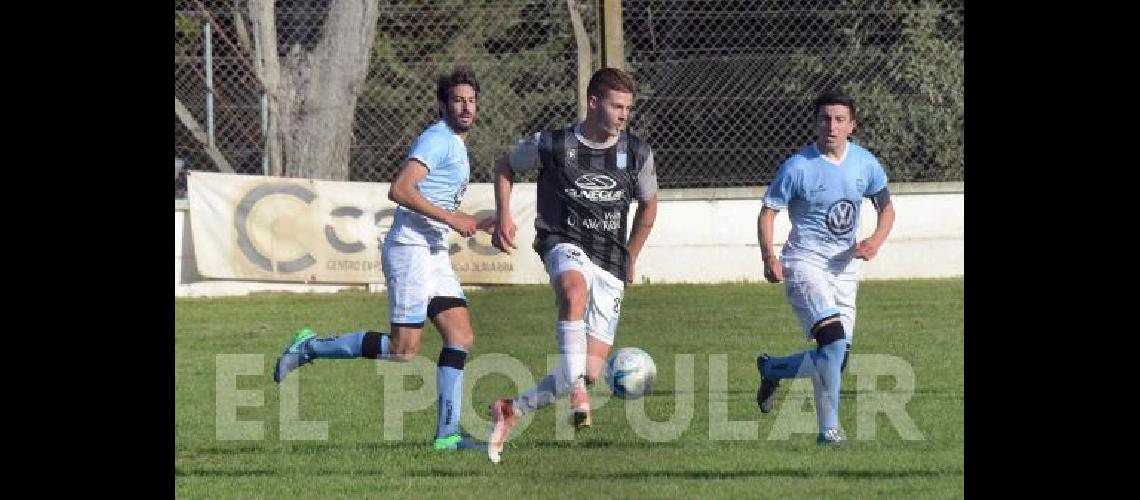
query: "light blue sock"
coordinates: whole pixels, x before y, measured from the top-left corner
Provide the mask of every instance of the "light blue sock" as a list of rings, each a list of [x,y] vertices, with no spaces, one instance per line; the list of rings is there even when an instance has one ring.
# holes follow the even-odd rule
[[[306,348],[312,358],[320,359],[324,358],[331,359],[340,359],[362,357],[361,345],[366,332],[355,332],[343,335],[314,338],[307,343]]]
[[[817,422],[821,432],[829,428],[838,426],[838,419],[841,371],[846,345],[845,341],[837,341],[817,349],[797,353],[783,357],[771,357],[764,365],[765,377],[777,380],[787,378],[812,378],[817,414]]]
[[[831,413],[831,407],[826,398],[827,391],[821,377],[815,376],[811,377],[813,389],[815,407],[817,418],[817,424],[820,434],[826,429],[826,424]]]
[[[467,353],[466,349],[459,345],[447,344],[441,351],[437,366],[438,420],[436,439],[460,432],[460,424],[463,370]]]
[[[810,362],[805,363],[804,360],[810,360],[810,356],[815,351],[805,351],[782,357],[770,357],[768,361],[764,364],[764,377],[777,380],[788,378],[806,378],[814,376],[815,366]]]
[[[376,332],[355,332],[338,336],[333,336],[314,338],[307,342],[305,348],[311,357],[317,359],[345,359],[363,357],[374,357],[378,359],[387,359],[389,351],[389,336]]]
[[[820,432],[840,425],[838,419],[841,376],[841,370],[846,344],[842,341],[836,341],[816,350],[812,355],[817,377],[813,377],[813,381],[818,380],[818,384],[814,384]]]

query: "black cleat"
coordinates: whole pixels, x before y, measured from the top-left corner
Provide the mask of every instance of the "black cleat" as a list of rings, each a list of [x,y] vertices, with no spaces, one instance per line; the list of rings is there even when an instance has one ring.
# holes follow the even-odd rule
[[[765,364],[769,359],[768,353],[762,353],[757,359],[757,368],[760,374],[760,384],[757,393],[757,403],[762,413],[769,413],[774,405],[776,398],[775,399],[776,390],[779,384],[778,380],[773,380],[764,376],[763,368]]]

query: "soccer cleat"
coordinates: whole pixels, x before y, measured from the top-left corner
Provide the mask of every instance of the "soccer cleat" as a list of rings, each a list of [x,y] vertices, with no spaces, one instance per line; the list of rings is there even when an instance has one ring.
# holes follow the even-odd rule
[[[580,429],[588,428],[592,425],[589,395],[583,384],[575,384],[571,392],[570,398],[571,406],[573,409],[573,414],[572,423],[575,428]]]
[[[463,433],[454,433],[444,437],[435,439],[432,447],[437,450],[479,449],[483,447],[478,443],[474,442],[469,434]]]
[[[278,383],[290,372],[309,362],[313,359],[305,351],[304,346],[307,341],[315,337],[314,332],[308,328],[303,328],[296,332],[290,345],[285,350],[278,359],[274,373],[274,381]]]
[[[817,445],[822,446],[829,446],[835,448],[841,447],[845,439],[840,428],[836,427],[834,428],[830,428],[821,433],[817,437]]]
[[[757,393],[757,403],[762,413],[769,413],[775,403],[775,396],[779,381],[770,379],[764,376],[764,365],[769,361],[769,355],[763,352],[757,359],[757,368],[760,374],[760,384]]]
[[[511,430],[515,424],[515,415],[512,401],[507,399],[499,399],[491,405],[492,428],[487,440],[487,454],[492,463],[496,464],[500,462],[504,444]]]

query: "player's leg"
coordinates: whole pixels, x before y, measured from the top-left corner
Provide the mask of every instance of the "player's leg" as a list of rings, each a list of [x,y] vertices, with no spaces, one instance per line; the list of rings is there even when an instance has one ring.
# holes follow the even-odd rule
[[[858,277],[856,271],[852,270],[840,274],[835,281],[834,291],[836,304],[840,311],[840,319],[846,335],[846,341],[844,359],[840,371],[845,371],[849,363],[854,333],[854,325],[856,317],[856,299],[858,284]]]
[[[554,403],[557,399],[569,394],[574,384],[584,374],[586,361],[586,335],[583,319],[587,305],[589,261],[582,250],[571,244],[560,244],[549,250],[544,260],[559,309],[559,318],[556,328],[560,357],[558,366],[555,371],[544,376],[536,386],[524,392],[516,399],[498,399],[491,406],[492,427],[488,439],[487,447],[488,456],[494,464],[500,462],[502,449],[517,416],[524,415]]]
[[[348,359],[362,357],[367,357],[365,353],[365,345],[370,343],[377,346],[377,351],[381,341],[388,338],[380,332],[370,331],[362,331],[349,333],[337,336],[317,337],[315,332],[306,327],[295,333],[291,342],[278,358],[274,372],[274,380],[278,383],[290,372],[317,359]]]
[[[568,244],[559,244],[550,250],[546,259],[548,271],[559,309],[559,318],[555,328],[560,358],[558,368],[540,381],[538,385],[522,394],[515,403],[515,409],[521,415],[549,405],[558,398],[568,394],[577,380],[585,373],[587,340],[584,318],[588,302],[590,262],[578,247]]]
[[[466,447],[467,442],[460,430],[460,422],[462,402],[462,385],[465,361],[475,338],[465,298],[457,277],[451,267],[446,249],[441,249],[433,253],[433,265],[432,277],[434,297],[428,303],[427,314],[442,336],[443,344],[437,363],[437,398],[438,406],[436,439],[434,445],[435,449],[454,449]]]
[[[589,427],[592,423],[589,397],[586,386],[594,384],[599,377],[614,341],[624,290],[624,282],[591,262],[593,269],[591,273],[592,278],[587,309],[584,318],[587,335],[587,362],[584,376],[575,385],[571,394],[571,404],[573,411],[573,423],[577,428]]]
[[[757,393],[757,402],[762,412],[768,413],[774,404],[779,381],[786,378],[814,378],[819,376],[819,366],[816,358],[820,355],[818,329],[836,319],[840,313],[834,302],[830,275],[826,271],[805,263],[793,262],[785,266],[786,295],[802,326],[809,339],[817,340],[817,349],[804,351],[783,357],[772,357],[765,353],[757,358],[757,365],[760,376],[760,386]],[[830,413],[830,409],[826,409],[824,415]],[[824,401],[831,402],[830,397]],[[828,352],[835,348],[829,347]]]
[[[587,330],[586,365],[585,375],[577,379],[571,389],[570,400],[572,411],[572,424],[577,428],[589,428],[592,424],[592,414],[588,388],[596,382],[610,350],[612,344],[608,344],[594,337]]]
[[[841,320],[837,314],[820,322],[812,332],[817,344],[816,350],[810,354],[815,392],[817,412],[820,433],[817,443],[838,446],[843,438],[840,429],[838,417],[841,379],[841,371],[846,349],[846,337]]]
[[[816,349],[801,353],[801,360],[796,377],[812,377],[819,428],[818,443],[838,446],[843,437],[839,429],[838,412],[842,364],[846,346],[847,335],[844,330],[836,297],[837,275],[829,270],[799,262],[784,273],[788,284],[788,296],[802,321],[812,319],[809,335],[816,343]]]
[[[832,286],[834,301],[839,310],[839,314],[833,324],[820,326],[820,330],[827,328],[833,329],[833,333],[818,331],[814,334],[819,344],[820,337],[836,337],[842,332],[843,338],[831,344],[820,344],[820,355],[816,364],[820,369],[819,381],[829,381],[821,385],[816,394],[826,394],[830,407],[827,412],[819,412],[820,428],[821,432],[817,439],[818,444],[823,445],[840,446],[844,438],[839,425],[839,419],[842,375],[849,363],[855,317],[855,300],[858,282],[856,271],[852,269],[836,275],[829,276]],[[842,360],[836,370],[834,359],[840,356]],[[822,399],[817,399],[817,404],[822,404]],[[838,345],[842,343],[842,352]]]
[[[424,247],[385,244],[382,256],[389,295],[388,307],[392,330],[392,336],[374,331],[361,331],[332,336],[318,337],[311,329],[303,328],[295,334],[292,341],[279,358],[274,373],[274,379],[277,383],[290,372],[317,359],[349,359],[362,357],[383,360],[405,361],[418,353],[427,304],[427,289],[423,287],[419,277],[424,275],[428,248]]]

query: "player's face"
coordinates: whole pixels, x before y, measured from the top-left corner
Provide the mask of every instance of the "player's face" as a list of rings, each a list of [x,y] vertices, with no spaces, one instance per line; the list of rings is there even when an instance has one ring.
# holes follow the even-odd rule
[[[445,105],[445,117],[450,127],[457,132],[462,133],[467,132],[475,120],[477,108],[477,96],[473,86],[462,84],[451,88],[448,101]]]
[[[829,150],[833,150],[842,146],[854,129],[854,121],[847,106],[839,104],[821,106],[816,117],[817,136],[819,143],[823,145]]]
[[[594,123],[610,137],[618,135],[627,124],[632,105],[633,93],[622,92],[613,90],[606,90],[602,98],[591,96],[588,102],[590,114],[595,115]]]

